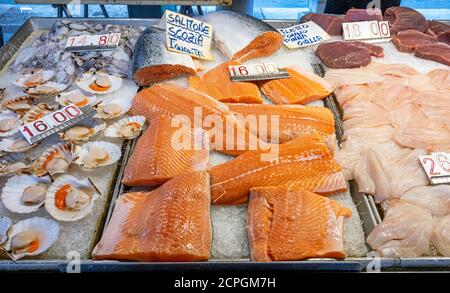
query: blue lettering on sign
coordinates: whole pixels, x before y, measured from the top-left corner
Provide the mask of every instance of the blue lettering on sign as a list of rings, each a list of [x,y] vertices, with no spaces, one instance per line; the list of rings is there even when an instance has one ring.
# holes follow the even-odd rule
[[[174,15],[175,14],[168,14],[168,16],[165,20],[170,24],[176,26],[189,31],[200,34],[204,36],[209,36],[210,32],[210,27],[208,24],[201,22],[195,20],[178,14]]]
[[[172,49],[192,55],[197,56],[195,57],[203,58],[205,57],[203,53],[197,49],[193,48],[188,48],[177,42],[179,40],[174,38],[169,37],[169,48]]]

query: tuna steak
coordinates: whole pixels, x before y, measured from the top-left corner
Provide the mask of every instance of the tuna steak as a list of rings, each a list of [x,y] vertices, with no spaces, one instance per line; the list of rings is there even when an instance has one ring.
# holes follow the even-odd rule
[[[384,19],[388,21],[390,26],[390,30],[392,35],[397,33],[400,31],[411,29],[420,31],[421,32],[425,32],[428,28],[428,24],[424,16],[417,11],[413,9],[405,7],[391,7],[386,10],[384,15]]]
[[[420,57],[418,58],[426,59],[441,63],[450,66],[450,46],[444,43],[440,42],[438,43],[416,46],[415,49],[415,56]]]
[[[332,35],[342,35],[342,27],[343,19],[336,16],[328,15],[313,13],[309,13],[302,17],[300,20],[301,23],[309,21],[313,21],[317,24],[329,34]]]
[[[140,86],[145,86],[168,79],[172,79],[181,75],[188,74],[192,75],[196,73],[196,68],[193,59],[187,55],[174,52],[169,52],[166,47],[165,33],[164,31],[153,27],[148,27],[138,40],[135,46],[135,51],[133,63],[133,78]]]
[[[353,22],[368,21],[372,21],[374,20],[379,21],[383,21],[382,11],[378,8],[372,9],[359,9],[353,8],[348,10],[344,18],[344,22]]]
[[[401,52],[413,52],[416,46],[421,45],[435,43],[439,41],[434,37],[430,35],[414,30],[403,30],[393,37],[392,41],[396,48]]]

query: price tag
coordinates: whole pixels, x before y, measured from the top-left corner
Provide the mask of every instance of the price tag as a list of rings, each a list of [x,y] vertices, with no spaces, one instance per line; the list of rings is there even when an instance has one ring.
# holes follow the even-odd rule
[[[390,41],[390,32],[389,25],[387,21],[365,21],[361,22],[348,22],[342,24],[343,28],[343,39],[347,41],[355,40],[360,41],[364,41],[373,43]]]
[[[303,23],[283,29],[279,29],[279,31],[284,37],[283,43],[286,47],[290,49],[304,47],[314,45],[322,42],[326,40],[330,39],[330,37],[326,31],[325,31],[318,25],[312,21],[307,22]]]
[[[450,153],[438,152],[436,153],[432,153],[428,155],[419,156],[419,160],[429,179],[432,185],[441,184],[450,184]]]
[[[26,140],[31,144],[35,143],[42,140],[51,135],[74,125],[87,117],[94,115],[97,112],[88,106],[84,107],[83,110],[72,104],[58,110],[48,114],[37,120],[27,124],[21,127],[20,131]]]
[[[229,66],[229,70],[232,81],[250,81],[267,80],[274,79],[289,78],[289,73],[284,69],[279,69],[275,64],[271,63],[263,63],[261,64],[237,65],[233,66]]]
[[[107,50],[111,50],[116,48],[119,44],[120,39],[121,35],[120,33],[110,33],[112,34],[94,35],[88,35],[72,36],[68,38],[65,48],[65,51],[72,52],[92,51]]]
[[[187,54],[197,58],[209,60],[213,60],[210,50],[211,45],[213,28],[211,25],[194,18],[168,10],[166,10],[160,23],[159,28],[166,29],[166,44],[169,51]]]

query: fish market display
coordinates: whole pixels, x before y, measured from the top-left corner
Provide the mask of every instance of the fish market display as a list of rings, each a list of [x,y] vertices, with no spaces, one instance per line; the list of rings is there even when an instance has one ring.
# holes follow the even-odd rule
[[[212,139],[211,143],[211,147],[216,150],[231,155],[238,155],[248,150],[269,147],[265,142],[261,141],[255,136],[242,127],[226,105],[214,99],[207,95],[191,89],[187,89],[173,84],[166,84],[162,83],[143,90],[137,94],[133,100],[133,105],[130,112],[133,115],[142,115],[149,119],[155,114],[165,115],[171,118],[180,118],[180,125],[187,123],[189,128],[195,128],[194,122],[199,121],[201,127],[211,134]]]
[[[416,30],[421,32],[425,32],[428,28],[428,24],[424,16],[417,11],[413,9],[406,7],[396,7],[394,6],[387,9],[384,14],[384,20],[387,20],[389,23],[391,35],[394,35],[400,31],[411,29]]]
[[[371,9],[360,9],[352,8],[348,10],[347,11],[344,18],[344,22],[352,22],[371,21],[383,21],[383,17],[381,9],[377,8]]]
[[[312,102],[323,99],[332,93],[332,87],[324,80],[320,77],[316,75],[303,70],[299,67],[289,67],[285,69],[289,72],[290,78],[277,79],[259,82],[261,90],[274,104],[300,104],[305,105]]]
[[[262,187],[251,189],[248,213],[249,237],[251,259],[257,261],[272,261],[297,260],[320,257],[344,258],[345,254],[343,246],[343,226],[344,218],[351,216],[351,211],[332,200],[305,190],[285,187]]]
[[[234,66],[241,65],[241,63],[237,61],[229,61],[218,66],[199,76],[189,77],[189,86],[212,97],[221,102],[236,103],[250,103],[259,104],[263,102],[263,99],[256,84],[249,82],[235,82],[231,81],[230,74],[228,66]]]
[[[305,15],[300,19],[301,23],[309,21],[312,21],[316,23],[330,35],[342,36],[343,31],[342,27],[342,23],[344,22],[342,18],[332,15],[321,14],[315,13],[309,13]]]
[[[333,68],[355,68],[368,65],[371,61],[371,56],[378,57],[383,57],[384,53],[382,47],[362,42],[352,42],[337,41],[333,42],[320,43],[315,52],[316,56],[327,66]]]
[[[249,131],[256,135],[261,139],[268,142],[273,142],[277,138],[281,144],[289,141],[296,137],[312,131],[316,131],[333,141],[333,146],[335,141],[335,135],[334,118],[332,113],[329,109],[322,107],[312,107],[260,104],[262,105],[235,104],[228,104],[228,106],[242,124],[246,126]],[[248,125],[252,118],[262,124],[261,119],[268,122],[267,127],[262,127],[258,124]],[[274,134],[278,137],[272,137],[272,123],[278,123],[278,132]]]
[[[257,57],[268,56],[281,48],[283,40],[283,36],[274,28],[268,24],[251,16],[245,15],[230,11],[219,11],[206,14],[201,20],[213,25],[214,30],[214,42],[217,47],[226,57],[243,62]]]
[[[211,177],[211,193],[213,204],[241,204],[247,202],[249,193],[252,187],[257,187],[277,185],[292,185],[311,186],[310,191],[323,190],[325,194],[331,194],[341,192],[343,187],[339,181],[334,184],[328,185],[329,181],[324,178],[341,170],[340,166],[335,162],[331,153],[327,146],[323,137],[316,133],[311,134],[306,134],[280,146],[278,152],[272,160],[261,160],[262,151],[249,151],[241,155],[235,159],[213,167],[209,170]],[[329,189],[323,188],[325,184]]]
[[[109,259],[151,261],[201,261],[208,260],[210,254],[212,233],[211,229],[210,210],[209,176],[206,171],[194,171],[181,174],[153,191],[149,192],[126,193],[117,200],[111,220],[100,241],[94,249],[93,254],[94,259]]]
[[[184,172],[206,170],[208,162],[209,154],[208,146],[203,145],[203,136],[200,128],[198,134],[189,128],[181,129],[182,133],[180,133],[180,129],[172,126],[170,118],[163,116],[155,115],[149,122],[149,127],[139,140],[126,166],[122,180],[122,183],[128,186],[133,186],[142,185],[146,186],[159,185]],[[177,132],[181,134],[180,137],[174,136]]]
[[[174,78],[178,76],[188,74],[192,75],[196,73],[197,69],[191,56],[168,51],[166,47],[165,32],[160,29],[152,27],[148,27],[138,40],[135,47],[136,53],[133,60],[133,78],[140,86],[146,86],[168,79]]]

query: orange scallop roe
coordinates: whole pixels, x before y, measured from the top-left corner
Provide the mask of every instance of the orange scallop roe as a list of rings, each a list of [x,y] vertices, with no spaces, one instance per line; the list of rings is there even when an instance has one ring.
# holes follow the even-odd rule
[[[33,241],[27,246],[27,251],[28,253],[32,253],[36,251],[39,247],[39,242],[37,239]]]
[[[90,84],[89,87],[90,88],[95,91],[102,92],[102,91],[106,91],[110,89],[110,87],[102,87],[97,84],[94,82]]]
[[[65,200],[68,194],[72,189],[71,185],[69,184],[65,184],[56,192],[55,197],[55,205],[58,209],[63,210],[65,210],[66,206]]]

